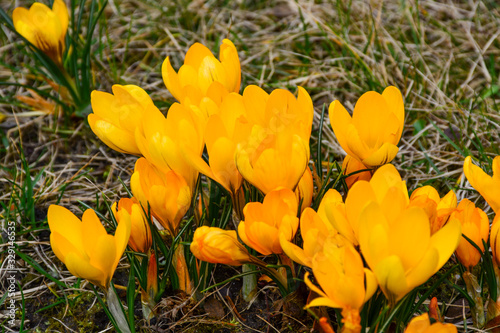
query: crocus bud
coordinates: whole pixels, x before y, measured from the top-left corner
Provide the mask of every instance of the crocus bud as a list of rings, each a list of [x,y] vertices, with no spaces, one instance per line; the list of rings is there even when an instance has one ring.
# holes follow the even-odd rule
[[[462,226],[462,234],[466,236],[474,242],[481,250],[481,252],[476,249],[469,241],[462,237],[456,252],[456,254],[460,262],[469,270],[479,263],[484,248],[483,241],[487,242],[489,231],[489,220],[486,214],[480,208],[476,208],[473,202],[467,199],[463,199],[460,203],[455,211],[451,214],[450,219],[455,219],[459,220]]]
[[[136,252],[146,253],[150,248],[152,244],[152,240],[151,231],[146,217],[140,203],[134,198],[131,199],[127,198],[121,198],[118,203],[113,203],[111,209],[119,225],[124,220],[130,220],[131,226],[131,232],[128,244]]]
[[[194,256],[203,261],[237,266],[251,262],[250,255],[244,246],[238,241],[236,233],[234,230],[225,230],[214,227],[203,226],[196,229],[190,249]]]

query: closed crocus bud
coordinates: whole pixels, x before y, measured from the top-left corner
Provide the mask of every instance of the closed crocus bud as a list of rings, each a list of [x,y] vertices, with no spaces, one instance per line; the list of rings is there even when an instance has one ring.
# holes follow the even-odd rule
[[[141,158],[136,161],[134,173],[131,178],[131,191],[144,208],[146,210],[150,207],[152,215],[157,218],[161,225],[166,229],[174,236],[177,234],[178,227],[182,218],[186,213],[190,206],[192,192],[184,179],[172,170],[165,172],[159,170],[145,159]]]
[[[409,292],[424,283],[446,263],[457,247],[461,238],[461,229],[460,222],[456,219],[452,219],[441,229],[431,236],[428,216],[421,207],[411,207],[407,208],[403,197],[389,194],[392,199],[391,205],[374,201],[370,202],[362,208],[359,220],[359,242],[361,251],[367,263],[376,276],[378,283],[392,306]]]
[[[32,44],[46,54],[57,64],[62,68],[62,55],[65,48],[65,38],[68,27],[69,17],[68,10],[63,0],[54,0],[52,10],[42,3],[36,2],[28,9],[20,7],[16,8],[13,12],[13,23],[17,32],[25,38]]]
[[[360,171],[363,170],[370,169],[355,158],[349,155],[344,158],[342,166],[343,174],[348,177],[344,178],[348,188],[350,189],[355,182],[361,180],[370,181],[372,174],[370,170],[364,171]]]
[[[342,308],[343,323],[345,324],[344,332],[360,332],[361,328],[359,312],[365,302],[371,298],[378,286],[375,276],[370,270],[365,268],[361,257],[352,244],[340,235],[330,236],[326,241],[322,250],[315,255],[312,261],[312,269],[314,276],[321,288],[316,287],[309,279],[307,272],[304,279],[307,285],[312,291],[316,292],[319,296],[311,301],[306,307],[321,306],[326,306],[336,308]]]
[[[456,333],[457,329],[455,325],[451,324],[446,324],[438,322],[431,324],[428,313],[415,317],[411,320],[404,332],[407,333]]]
[[[128,244],[135,252],[147,253],[152,244],[152,237],[150,228],[142,207],[140,203],[134,198],[131,199],[127,198],[121,198],[118,203],[114,202],[111,208],[116,220],[117,220],[118,224],[123,223],[124,220],[130,220],[131,226],[131,231]]]
[[[297,216],[298,204],[295,195],[291,190],[283,188],[268,193],[265,197],[263,203],[255,202],[248,203],[243,210],[245,220],[240,222],[238,229],[238,233],[243,242],[263,255],[268,255],[273,253],[278,254],[283,253],[280,243],[280,235],[283,235],[285,240],[290,241],[294,236],[297,230],[299,223]]]
[[[450,214],[454,211],[457,206],[457,198],[454,192],[451,190],[442,198],[440,198],[439,193],[431,186],[424,186],[414,190],[410,198],[409,206],[417,206],[423,208],[428,215],[431,228],[431,234],[433,234],[439,230],[448,221]]]
[[[224,39],[220,47],[219,60],[215,58],[211,51],[205,46],[199,43],[193,44],[187,52],[183,64],[177,73],[173,68],[168,57],[166,58],[162,66],[162,74],[165,85],[172,95],[181,103],[188,103],[198,104],[203,97],[208,97],[219,104],[223,97],[231,92],[238,92],[240,87],[241,77],[241,72],[240,63],[237,51],[233,43],[229,39]]]
[[[294,261],[304,266],[312,267],[312,260],[315,254],[322,250],[326,239],[329,235],[334,235],[337,233],[329,227],[327,222],[322,219],[319,214],[315,212],[312,208],[308,207],[302,212],[300,219],[300,230],[303,242],[303,248],[301,248],[286,239],[285,235],[280,235],[280,244],[285,254]]]
[[[491,207],[496,214],[500,211],[500,156],[496,156],[493,161],[492,166],[493,176],[490,176],[477,166],[473,164],[470,155],[465,160],[463,169],[468,181],[483,197]]]
[[[197,228],[193,236],[193,241],[191,242],[190,249],[194,256],[203,261],[237,266],[251,262],[251,256],[243,245],[238,241],[236,231],[232,230],[225,230],[214,227],[203,226],[198,228]]]
[[[301,212],[303,212],[305,208],[310,207],[313,197],[314,186],[312,173],[309,167],[307,167],[296,188],[295,193],[298,201],[301,206]]]
[[[50,241],[53,250],[56,255],[66,266],[69,271],[75,276],[86,279],[92,283],[105,289],[109,287],[110,281],[127,244],[130,235],[131,227],[130,221],[126,219],[118,225],[114,236],[108,234],[93,210],[89,209],[84,212],[81,221],[66,208],[51,204],[48,211],[48,221],[51,232]]]
[[[93,113],[88,115],[89,124],[93,132],[107,145],[111,148],[119,152],[137,155],[142,155],[135,141],[135,132],[141,121],[146,109],[150,108],[155,109],[160,112],[154,105],[148,94],[140,87],[133,85],[114,85],[112,88],[113,94],[94,90],[91,95],[91,102]]]
[[[462,237],[459,245],[456,251],[456,254],[460,262],[469,270],[478,264],[484,250],[483,240],[486,243],[488,239],[489,231],[489,220],[486,214],[480,209],[475,207],[474,203],[467,199],[463,199],[460,203],[455,211],[451,214],[450,219],[457,219],[462,224],[462,234],[466,236],[476,244],[481,249],[480,253],[469,241]]]
[[[391,86],[386,88],[382,94],[372,91],[363,94],[357,102],[351,116],[341,103],[337,100],[331,103],[329,109],[329,116],[331,125],[338,141],[347,154],[357,159],[367,167],[375,168],[390,162],[394,159],[399,149],[397,145],[401,137],[404,125],[404,104],[401,92],[395,87]]]

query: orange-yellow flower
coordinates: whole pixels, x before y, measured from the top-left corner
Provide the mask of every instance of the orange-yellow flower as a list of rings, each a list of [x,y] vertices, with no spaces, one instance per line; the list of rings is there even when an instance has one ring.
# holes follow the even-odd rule
[[[165,85],[170,92],[179,102],[189,104],[198,104],[203,97],[208,97],[218,104],[227,93],[239,91],[241,79],[241,72],[240,63],[237,51],[233,43],[229,39],[224,39],[220,47],[219,60],[217,60],[209,49],[205,46],[199,43],[193,44],[187,52],[183,64],[177,74],[171,65],[169,57],[166,58],[162,66],[162,74]]]
[[[13,23],[17,32],[25,38],[32,44],[50,57],[57,65],[62,66],[62,55],[65,48],[65,38],[68,27],[69,17],[68,10],[63,0],[54,0],[52,10],[42,3],[36,2],[28,9],[21,7],[16,8],[13,12]]]
[[[363,94],[356,103],[352,117],[338,100],[333,101],[329,108],[329,114],[331,125],[339,143],[348,155],[356,158],[367,167],[374,168],[390,162],[394,159],[399,149],[397,145],[400,139],[404,125],[404,104],[401,92],[395,87],[391,86],[386,88],[382,94],[372,91]]]
[[[147,219],[141,206],[137,199],[121,198],[118,203],[114,202],[111,208],[118,224],[123,223],[124,220],[130,221],[131,225],[131,230],[128,244],[135,252],[147,253],[152,244],[152,237],[150,228]]]
[[[460,262],[469,270],[478,264],[478,263],[484,250],[483,240],[486,243],[488,239],[489,231],[489,220],[486,214],[480,208],[476,208],[474,203],[467,199],[463,199],[460,203],[455,211],[451,214],[450,219],[456,219],[462,224],[462,234],[466,236],[470,239],[480,248],[482,252],[479,252],[469,241],[462,237],[459,245],[456,251],[456,254]]]
[[[280,236],[280,244],[285,254],[294,261],[304,266],[312,267],[312,260],[315,254],[323,250],[323,246],[328,236],[337,234],[337,232],[331,228],[328,222],[325,222],[312,208],[308,207],[302,212],[300,219],[300,230],[303,242],[303,249],[294,244],[282,234]]]
[[[464,172],[469,182],[483,197],[497,214],[500,210],[500,156],[495,157],[492,163],[493,176],[488,175],[480,168],[473,164],[470,155],[465,159],[464,166]]]
[[[315,277],[322,290],[315,286],[309,279],[307,272],[304,279],[308,287],[321,296],[312,300],[306,307],[319,306],[326,306],[336,308],[343,308],[342,312],[344,325],[348,325],[348,331],[359,332],[361,328],[360,322],[359,311],[367,300],[369,300],[378,287],[375,276],[370,270],[365,268],[361,257],[352,244],[340,235],[328,237],[322,251],[318,252],[314,257],[312,261],[312,270]]]
[[[148,108],[143,115],[142,121],[135,132],[135,137],[139,150],[146,159],[164,172],[171,170],[175,171],[178,175],[182,176],[191,189],[193,189],[198,177],[198,171],[191,166],[186,157],[187,154],[193,154],[201,157],[204,147],[204,135],[203,122],[195,111],[199,111],[198,107],[192,105],[186,106],[175,103],[169,109],[166,118],[157,108]]]
[[[457,198],[454,192],[451,190],[442,198],[440,198],[439,193],[431,186],[427,185],[414,190],[410,198],[409,206],[417,206],[423,208],[428,215],[431,227],[431,234],[433,234],[439,230],[447,222],[450,215],[457,206]]]
[[[233,198],[241,186],[243,178],[237,169],[235,161],[235,154],[237,145],[247,138],[251,129],[244,118],[246,113],[241,94],[231,93],[224,98],[217,113],[210,116],[207,122],[205,133],[205,138],[208,155],[208,163],[196,152],[187,150],[185,156],[192,167],[202,173],[216,181],[232,194]]]
[[[427,312],[425,314],[415,317],[411,320],[404,332],[407,333],[457,333],[457,328],[452,324],[445,324],[438,322],[431,324],[429,317]]]
[[[185,180],[175,172],[171,170],[164,173],[143,158],[139,158],[135,165],[135,169],[130,181],[132,192],[147,212],[149,206],[150,207],[152,215],[157,218],[161,225],[168,230],[172,235],[176,235],[181,220],[189,208],[191,201],[192,192]]]
[[[345,179],[346,184],[349,189],[351,188],[353,184],[360,180],[370,181],[372,175],[370,171],[360,171],[363,170],[370,169],[355,158],[349,155],[344,158],[342,166],[343,174],[347,176]]]
[[[56,255],[66,266],[73,275],[85,279],[102,288],[107,289],[120,259],[126,247],[130,234],[131,228],[130,221],[126,220],[118,225],[114,236],[108,234],[93,210],[89,209],[84,212],[81,221],[66,208],[51,204],[48,211],[48,221],[51,232],[50,241],[53,250]]]
[[[194,256],[201,260],[212,263],[217,263],[237,266],[251,262],[251,256],[243,245],[238,241],[236,231],[232,230],[225,230],[214,227],[203,226],[198,228],[197,228],[193,236],[193,240],[190,246],[190,249]]]
[[[151,108],[158,112],[160,112],[154,105],[148,94],[140,87],[133,85],[112,85],[113,94],[94,90],[91,95],[91,101],[93,113],[89,114],[88,118],[89,124],[93,132],[107,145],[111,148],[119,152],[137,155],[142,155],[135,141],[135,132],[141,121],[146,109]]]
[[[245,220],[240,222],[238,229],[238,233],[243,242],[260,253],[266,255],[274,253],[279,254],[283,253],[280,243],[280,235],[282,234],[285,240],[290,241],[294,236],[297,230],[299,222],[297,216],[298,204],[294,193],[290,189],[282,188],[268,193],[265,197],[263,203],[255,202],[248,203],[243,210]]]
[[[460,222],[453,218],[441,229],[431,236],[429,220],[427,215],[421,207],[406,207],[403,195],[389,194],[388,198],[392,197],[392,206],[387,202],[379,203],[373,200],[362,209],[359,219],[359,242],[361,250],[366,261],[374,273],[381,288],[388,299],[393,305],[413,289],[425,282],[445,264],[460,242],[461,234]]]

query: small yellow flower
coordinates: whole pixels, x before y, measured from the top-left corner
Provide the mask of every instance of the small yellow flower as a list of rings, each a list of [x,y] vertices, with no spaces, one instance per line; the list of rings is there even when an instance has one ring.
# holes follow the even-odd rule
[[[482,252],[479,252],[469,241],[462,237],[456,252],[456,254],[459,260],[467,269],[471,270],[474,266],[478,264],[484,249],[483,241],[486,243],[488,239],[489,231],[489,220],[486,214],[480,208],[476,208],[474,203],[467,199],[463,199],[460,203],[455,211],[451,214],[450,219],[457,219],[462,224],[462,234],[466,236],[470,239],[480,248]]]
[[[193,104],[198,104],[203,97],[208,97],[218,104],[219,104],[223,97],[229,93],[239,91],[241,79],[241,72],[240,63],[237,51],[233,43],[229,39],[224,39],[220,47],[219,60],[217,60],[209,49],[200,43],[196,43],[191,46],[185,56],[184,62],[177,74],[171,65],[169,57],[166,58],[162,66],[162,74],[165,85],[170,92],[180,103]]]
[[[428,313],[415,317],[411,320],[404,332],[407,333],[457,333],[457,328],[452,324],[445,324],[438,322],[431,324]]]
[[[370,169],[355,158],[349,155],[344,158],[342,166],[343,174],[347,176],[345,179],[346,184],[349,189],[351,188],[353,184],[360,180],[370,181],[372,174],[370,171],[365,171],[359,172],[362,170]]]
[[[192,191],[198,178],[198,171],[191,166],[186,156],[191,155],[201,156],[204,148],[204,128],[203,123],[194,111],[197,107],[191,105],[187,106],[175,103],[169,109],[166,117],[156,108],[149,108],[145,110],[141,121],[135,132],[135,137],[137,145],[142,155],[151,163],[164,172],[171,170],[175,171],[178,175],[182,176]]]
[[[263,203],[255,202],[248,203],[243,209],[245,220],[240,222],[238,229],[238,233],[243,242],[260,253],[266,255],[274,253],[279,254],[283,253],[280,243],[280,235],[283,235],[285,240],[290,241],[294,236],[297,230],[299,222],[297,217],[298,204],[294,193],[290,189],[282,188],[268,193],[265,197]]]
[[[315,286],[308,278],[309,273],[306,273],[304,280],[307,285],[312,291],[316,292],[319,296],[311,301],[306,307],[321,306],[325,306],[343,309],[342,313],[344,325],[352,332],[359,332],[361,328],[359,312],[365,302],[370,299],[378,287],[375,275],[368,269],[364,268],[363,262],[360,255],[355,249],[352,244],[340,235],[328,237],[322,251],[318,252],[314,257],[312,261],[312,270],[316,280],[323,290]]]
[[[312,267],[312,261],[315,254],[323,250],[323,246],[326,240],[329,235],[334,235],[338,232],[334,230],[312,208],[308,207],[302,212],[300,219],[300,230],[303,242],[303,248],[299,247],[286,238],[284,234],[280,234],[280,244],[284,253],[294,261],[304,266]]]
[[[500,156],[495,157],[492,164],[493,176],[488,175],[480,168],[473,164],[470,155],[465,159],[464,166],[464,172],[469,182],[483,197],[491,207],[495,213],[500,212]]]
[[[91,102],[93,113],[88,115],[89,124],[93,132],[107,145],[111,148],[119,152],[137,155],[142,155],[135,141],[135,133],[136,129],[139,125],[146,110],[150,108],[160,112],[154,105],[148,94],[140,87],[133,85],[112,85],[113,94],[94,90],[91,94]]]
[[[28,9],[21,7],[16,8],[13,12],[13,24],[18,33],[28,40],[32,44],[46,54],[57,64],[62,67],[62,55],[65,48],[65,36],[68,28],[69,16],[67,7],[63,0],[54,0],[52,10],[42,3],[36,2]]]
[[[312,173],[309,167],[306,167],[306,169],[298,184],[296,188],[295,193],[297,197],[297,200],[301,206],[300,208],[302,213],[307,207],[310,207],[312,202],[314,189],[314,186]]]
[[[175,172],[171,170],[165,173],[159,170],[150,163],[145,158],[139,158],[135,165],[135,169],[130,181],[132,192],[147,212],[149,206],[150,207],[152,215],[157,218],[161,225],[173,235],[177,234],[178,227],[182,218],[188,210],[191,203],[191,198],[192,192],[184,179]]]
[[[232,230],[225,230],[214,227],[203,226],[198,228],[197,228],[193,236],[193,240],[190,246],[190,249],[194,256],[203,261],[237,266],[251,262],[251,256],[243,245],[238,241],[236,231]]]
[[[339,143],[349,156],[354,157],[368,167],[375,168],[392,161],[396,155],[399,149],[397,145],[401,137],[404,125],[404,104],[401,92],[395,87],[391,86],[386,88],[382,94],[372,91],[363,94],[356,103],[352,117],[338,100],[333,101],[329,108],[329,114],[331,125]]]
[[[431,234],[433,234],[443,227],[449,219],[450,215],[455,209],[457,206],[457,196],[451,189],[442,199],[436,189],[427,185],[414,190],[410,198],[409,206],[417,206],[423,208],[428,215],[431,227]]]
[[[93,210],[89,209],[84,212],[81,221],[66,208],[52,204],[48,211],[48,221],[51,232],[50,241],[53,250],[56,255],[66,266],[73,275],[88,280],[92,283],[105,289],[109,287],[110,281],[128,242],[131,230],[130,220],[125,220],[118,225],[114,237],[108,234]]]
[[[144,214],[143,209],[137,199],[121,198],[118,203],[114,202],[111,208],[118,224],[123,223],[124,220],[129,220],[131,224],[131,229],[130,238],[128,244],[135,252],[147,253],[152,244],[152,237],[150,228],[148,223],[147,218]]]

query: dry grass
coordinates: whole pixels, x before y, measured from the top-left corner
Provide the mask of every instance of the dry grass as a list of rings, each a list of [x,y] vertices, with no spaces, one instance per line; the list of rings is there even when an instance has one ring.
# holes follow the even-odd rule
[[[195,42],[201,42],[216,52],[222,38],[231,38],[239,50],[243,75],[242,86],[257,84],[269,91],[275,88],[287,88],[294,92],[299,84],[310,92],[317,110],[311,151],[316,151],[321,108],[337,98],[351,111],[360,94],[369,90],[381,91],[388,85],[398,86],[405,96],[406,123],[399,154],[394,163],[406,179],[411,191],[419,184],[432,184],[443,194],[450,189],[458,190],[459,200],[466,195],[485,208],[484,203],[470,187],[462,175],[463,154],[476,156],[486,169],[493,156],[500,154],[500,115],[498,105],[500,101],[500,6],[495,0],[445,1],[249,1],[141,1],[110,1],[95,38],[101,38],[102,49],[95,49],[94,80],[98,90],[110,91],[113,84],[135,84],[143,87],[164,111],[174,100],[163,84],[160,67],[165,57],[170,55],[174,68],[178,68],[188,47]],[[0,113],[7,117],[0,125],[1,148],[0,197],[6,208],[18,203],[26,191],[26,178],[40,176],[33,185],[34,207],[24,206],[10,215],[17,220],[17,242],[21,250],[57,278],[72,279],[49,249],[45,216],[49,205],[58,202],[75,211],[80,207],[79,200],[95,207],[96,192],[114,200],[127,194],[119,179],[128,183],[135,158],[116,153],[99,142],[82,119],[54,114],[45,115],[14,100],[15,95],[27,96],[28,92],[23,88],[2,86],[0,93]],[[0,80],[32,83],[42,90],[51,88],[45,83],[33,80],[28,67],[34,64],[20,52],[22,44],[4,28],[1,38]],[[51,295],[54,285],[22,260],[18,260],[25,299],[42,299]],[[57,331],[77,330],[79,324],[65,321],[69,314],[61,315],[48,310],[30,318],[26,326]],[[325,157],[341,161],[344,153],[336,141],[330,126],[324,125],[321,146]],[[2,2],[1,7],[9,13],[22,2]],[[201,318],[187,317],[196,325],[203,326]],[[21,166],[21,153],[25,156],[29,169]],[[73,295],[77,290],[67,290],[64,295]],[[51,317],[66,323],[58,326]],[[9,214],[5,209],[1,213],[5,219]],[[280,331],[279,327],[267,331]]]

